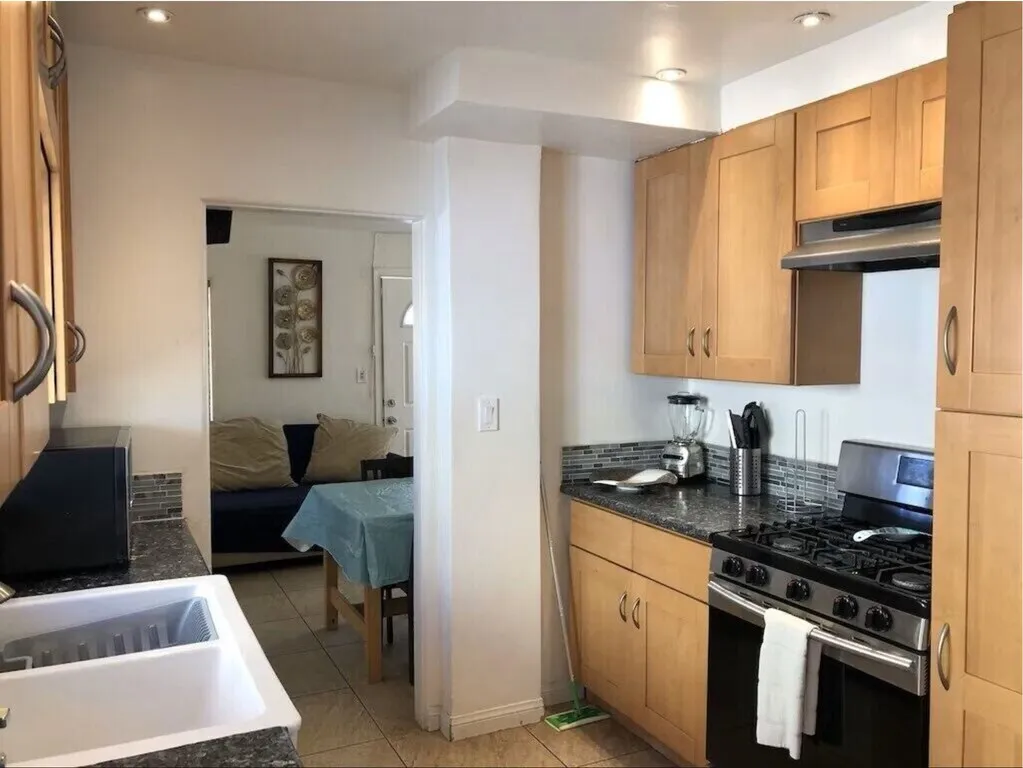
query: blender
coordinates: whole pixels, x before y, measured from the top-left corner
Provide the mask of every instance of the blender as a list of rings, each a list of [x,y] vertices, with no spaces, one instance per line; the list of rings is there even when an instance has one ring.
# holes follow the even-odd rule
[[[662,458],[662,467],[674,473],[682,480],[702,477],[705,473],[705,457],[703,445],[697,440],[702,425],[705,411],[703,398],[698,395],[687,393],[677,393],[668,396],[669,410],[669,418],[674,438],[664,447]]]

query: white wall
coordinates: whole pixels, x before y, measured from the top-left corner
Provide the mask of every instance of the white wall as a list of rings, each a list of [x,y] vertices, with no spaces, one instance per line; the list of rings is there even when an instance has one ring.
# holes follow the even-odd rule
[[[444,369],[436,373],[451,386],[445,414],[455,441],[437,441],[432,450],[446,459],[450,450],[449,509],[438,511],[439,534],[443,541],[443,613],[452,617],[444,638],[444,662],[449,674],[442,718],[455,738],[540,719],[544,711],[540,699],[541,663],[539,502],[536,481],[540,452],[539,345],[540,341],[539,254],[540,148],[449,138],[437,142],[437,160],[444,183],[438,197],[439,236],[430,267],[439,284],[435,296],[449,296],[450,328]],[[500,429],[493,432],[477,432],[477,399],[481,394],[500,398]]]
[[[285,423],[314,423],[319,412],[372,424],[374,419],[373,384],[373,266],[377,264],[411,269],[411,237],[407,234],[378,234],[365,228],[352,228],[346,217],[244,209],[234,211],[230,243],[207,246],[207,271],[212,299],[213,416],[216,420],[252,415]],[[270,378],[267,374],[267,258],[321,259],[323,374],[321,378]],[[357,369],[367,372],[364,382],[357,381]]]
[[[67,408],[65,425],[129,424],[133,429],[134,465],[139,472],[176,471],[183,472],[183,511],[202,549],[209,556],[209,504],[205,332],[206,259],[204,201],[262,204],[270,206],[420,216],[429,213],[429,147],[405,138],[404,99],[399,95],[328,83],[203,65],[88,46],[71,46],[74,68],[70,75],[72,186],[77,319],[89,335],[89,351],[79,366],[78,390]]]
[[[729,444],[723,414],[726,408],[739,409],[750,400],[763,401],[775,423],[771,452],[790,457],[794,451],[794,413],[799,407],[807,411],[808,458],[836,464],[842,439],[865,438],[929,447],[933,445],[936,370],[937,296],[937,269],[864,275],[863,300],[861,383],[857,386],[829,387],[786,387],[687,380],[689,388],[707,396],[716,416],[706,440],[721,445]],[[859,32],[724,86],[721,97],[722,125],[725,130],[945,57],[947,16],[953,3],[932,1]]]
[[[630,374],[630,339],[632,319],[632,203],[633,163],[544,151],[542,161],[541,194],[541,422],[542,454],[549,513],[562,586],[568,588],[568,501],[558,493],[561,477],[561,449],[563,445],[669,439],[665,396],[679,388],[678,380]],[[567,672],[549,560],[544,539],[542,582],[543,628],[543,692],[547,703],[565,700]]]

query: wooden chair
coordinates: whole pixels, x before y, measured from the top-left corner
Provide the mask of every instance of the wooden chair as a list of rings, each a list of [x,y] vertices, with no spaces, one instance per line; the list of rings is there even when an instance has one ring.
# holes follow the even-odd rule
[[[408,636],[409,682],[414,685],[414,648],[413,585],[412,570],[414,566],[414,555],[410,562],[410,576],[408,581],[382,588],[382,601],[385,608],[381,611],[386,628],[386,640],[389,645],[393,644],[393,617],[388,615],[386,604],[393,596],[393,588],[400,588],[406,594],[408,608],[407,612],[409,632]],[[413,477],[413,457],[406,457],[390,453],[384,459],[367,459],[361,461],[361,477],[363,481]]]

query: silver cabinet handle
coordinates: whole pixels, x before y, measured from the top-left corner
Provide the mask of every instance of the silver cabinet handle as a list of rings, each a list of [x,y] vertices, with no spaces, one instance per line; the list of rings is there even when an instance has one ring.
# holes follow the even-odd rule
[[[948,674],[943,662],[944,650],[950,635],[950,627],[948,623],[944,623],[939,632],[937,647],[937,654],[936,663],[939,679],[944,689],[949,691],[950,683]]]
[[[28,371],[13,384],[13,401],[17,402],[32,392],[45,380],[54,361],[56,332],[53,318],[40,299],[28,285],[11,281],[9,288],[12,300],[27,312],[35,324],[39,338],[39,347],[36,358]]]
[[[385,423],[388,425],[392,425],[396,424],[398,420],[396,417],[392,416],[387,416],[385,419]]]
[[[696,330],[694,326],[688,331],[687,338],[687,349],[690,356],[693,357],[695,356],[694,346],[695,332]]]
[[[855,655],[907,671],[913,670],[915,659],[896,653],[878,650],[862,643],[844,638],[820,628],[815,628],[808,635],[822,645],[846,651]],[[708,589],[711,607],[716,607],[714,603],[715,597],[722,598],[730,602],[751,616],[762,626],[764,622],[765,608],[712,581],[708,583]]]
[[[385,401],[385,406],[391,408],[397,407],[396,406],[396,401],[394,398],[390,398]]]
[[[52,15],[48,15],[47,19],[48,33],[55,43],[57,47],[57,59],[52,66],[47,66],[47,83],[51,89],[56,89],[66,74],[66,66],[67,66],[64,35],[57,21]]]
[[[631,613],[632,621],[635,627],[639,630],[640,626],[638,619],[637,614],[640,604],[640,598],[636,598]]]
[[[80,343],[80,346],[76,345],[76,352],[74,358],[70,361],[73,363],[77,363],[83,358],[87,348],[87,338],[83,329],[75,323],[72,324],[72,329]]]
[[[77,332],[74,326],[70,321],[66,321],[65,323],[67,330],[71,333],[73,340],[73,347],[68,353],[68,363],[74,363],[78,354],[81,342]]]
[[[619,600],[618,609],[620,617],[623,622],[627,621],[625,610],[625,604],[627,597],[627,592],[623,592]]]
[[[704,353],[707,358],[711,356],[709,344],[710,338],[711,328],[707,327],[703,333],[702,348]]]
[[[951,329],[954,323],[957,325],[957,307],[952,304],[947,313],[943,329],[942,346],[942,350],[945,364],[950,375],[955,375],[957,368],[957,362],[953,357],[950,351],[950,344],[949,342]]]

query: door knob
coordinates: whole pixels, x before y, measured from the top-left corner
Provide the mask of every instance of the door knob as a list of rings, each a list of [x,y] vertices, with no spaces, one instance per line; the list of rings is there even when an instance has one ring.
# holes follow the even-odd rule
[[[394,398],[390,398],[385,401],[385,406],[388,407],[392,408],[396,407],[396,401]]]
[[[393,416],[389,416],[385,418],[385,423],[389,425],[393,425],[397,423],[397,418]]]

